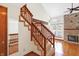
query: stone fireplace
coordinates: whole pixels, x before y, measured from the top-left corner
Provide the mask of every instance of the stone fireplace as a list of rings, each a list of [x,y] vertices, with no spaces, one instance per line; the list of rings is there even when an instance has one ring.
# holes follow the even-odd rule
[[[78,43],[79,43],[79,30],[64,30],[64,40],[67,41]]]
[[[68,35],[68,41],[77,42],[78,42],[78,36],[70,35]]]
[[[64,40],[70,42],[79,43],[79,13],[74,13],[72,14],[68,14],[64,16]],[[76,15],[78,16],[75,16]]]

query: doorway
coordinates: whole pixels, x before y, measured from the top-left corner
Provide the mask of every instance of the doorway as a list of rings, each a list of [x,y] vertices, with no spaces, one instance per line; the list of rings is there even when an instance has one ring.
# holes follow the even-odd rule
[[[7,56],[7,8],[3,6],[0,6],[0,56]]]

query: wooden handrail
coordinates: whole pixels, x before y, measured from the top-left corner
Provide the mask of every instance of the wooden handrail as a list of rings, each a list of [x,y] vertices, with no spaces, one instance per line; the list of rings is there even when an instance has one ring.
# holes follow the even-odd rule
[[[27,7],[26,3],[25,5],[21,7],[20,12],[28,12],[32,18],[33,15],[32,14]],[[25,8],[25,11],[22,11],[22,8]]]
[[[32,16],[32,14],[28,9],[26,5],[26,3],[24,6],[20,8],[20,17],[21,15],[23,19],[30,25],[31,25],[32,19],[33,14]]]
[[[38,20],[33,18],[33,22],[39,23],[40,22],[44,24],[48,24],[48,22],[40,20]]]
[[[49,39],[45,37],[41,31],[32,23],[32,25],[34,25],[37,30],[38,30],[40,34],[52,44],[55,44],[53,43],[49,40]],[[53,35],[54,38],[56,36]],[[42,25],[46,28],[43,24]],[[53,38],[51,39],[55,40]]]
[[[49,40],[54,38],[51,38],[47,40],[53,45],[55,43],[53,43]]]
[[[46,30],[54,37],[52,38],[53,37],[49,38],[47,37],[46,39],[53,45],[53,49],[55,44],[54,41],[55,43],[55,36],[46,26],[41,23],[40,22],[41,26],[43,26],[45,29]],[[53,39],[53,43],[49,40],[52,39]]]
[[[46,26],[41,23],[40,24],[49,32],[50,32],[51,35],[55,36]]]
[[[44,47],[42,47],[43,43],[42,46],[39,41],[38,40],[38,38],[37,40],[33,34],[33,31],[32,34],[37,42],[38,42],[39,45],[43,50],[44,52],[44,56],[46,56],[46,38],[42,33],[36,26],[33,22],[32,24],[32,28],[34,26],[37,31],[41,34],[44,39],[44,43],[43,41],[44,45]]]
[[[33,35],[35,39],[43,50],[45,50],[41,45],[34,35],[32,34]]]
[[[45,39],[47,39],[37,27],[32,23],[32,24],[38,31]]]

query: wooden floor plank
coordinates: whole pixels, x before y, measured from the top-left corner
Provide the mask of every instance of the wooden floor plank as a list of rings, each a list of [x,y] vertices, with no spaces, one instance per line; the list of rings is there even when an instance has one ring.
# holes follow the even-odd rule
[[[79,56],[79,44],[68,43],[64,41],[56,40],[55,45],[55,56]]]

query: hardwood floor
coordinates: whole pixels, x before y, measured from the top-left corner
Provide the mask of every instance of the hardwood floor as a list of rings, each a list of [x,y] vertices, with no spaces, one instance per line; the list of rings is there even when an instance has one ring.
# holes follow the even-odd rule
[[[75,44],[64,42],[65,41],[56,40],[55,43],[55,56],[79,56],[79,44]],[[31,52],[25,55],[26,56],[39,56],[39,55],[33,52]]]
[[[64,42],[65,41],[56,40],[55,47],[55,56],[79,56],[79,44],[75,44]]]

